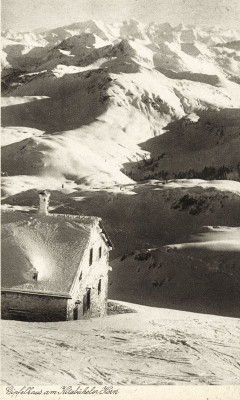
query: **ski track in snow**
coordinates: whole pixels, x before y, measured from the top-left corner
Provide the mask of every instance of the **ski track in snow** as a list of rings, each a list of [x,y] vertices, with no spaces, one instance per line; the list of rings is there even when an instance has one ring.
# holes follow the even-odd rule
[[[5,321],[1,324],[3,328],[2,339],[2,357],[4,368],[2,375],[2,382],[6,384],[24,385],[55,384],[108,384],[151,384],[155,385],[182,384],[240,384],[240,347],[239,343],[240,321],[236,319],[190,313],[172,310],[152,308],[131,304],[131,308],[138,312],[105,317],[101,319],[92,319],[88,321],[49,323],[27,323],[12,321]]]

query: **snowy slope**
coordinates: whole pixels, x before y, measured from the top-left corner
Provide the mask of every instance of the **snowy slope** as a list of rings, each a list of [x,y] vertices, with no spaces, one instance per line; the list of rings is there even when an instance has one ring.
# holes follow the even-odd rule
[[[14,85],[6,80],[7,89],[6,94],[8,98],[38,96],[50,97],[48,99],[3,107],[2,112],[2,122],[4,127],[24,127],[26,131],[30,128],[42,131],[43,135],[37,140],[21,142],[16,147],[12,144],[3,150],[3,172],[8,175],[29,174],[24,168],[25,163],[29,164],[28,146],[34,150],[42,160],[41,168],[36,167],[33,174],[37,176],[44,174],[56,179],[72,176],[75,181],[82,179],[92,184],[126,183],[129,179],[120,172],[123,164],[129,161],[137,161],[145,156],[138,144],[164,132],[163,128],[174,119],[178,119],[189,113],[208,108],[218,109],[223,108],[240,107],[240,99],[236,89],[238,85],[232,82],[219,87],[198,82],[171,79],[159,72],[146,66],[147,62],[128,42],[121,42],[111,48],[112,57],[106,61],[102,58],[87,67],[63,66],[54,66],[53,70],[34,74],[21,74],[15,80]],[[66,158],[66,162],[60,166],[56,159]],[[24,146],[25,154],[18,157],[19,149]],[[14,163],[10,162],[10,154],[14,154]],[[73,166],[66,165],[71,157]],[[58,145],[61,140],[64,153]],[[41,68],[47,68],[45,63]],[[44,154],[40,148],[45,148]]]
[[[144,160],[136,163],[129,163],[125,165],[125,169],[128,175],[137,181],[148,179],[196,178],[205,179],[233,179],[239,181],[240,177],[240,139],[239,132],[240,114],[239,109],[226,109],[219,111],[207,111],[192,113],[184,117],[177,121],[170,123],[165,129],[165,133],[162,135],[149,140],[141,145],[142,150],[150,152],[151,156],[148,160]]]
[[[113,273],[111,273],[110,294],[111,298],[147,305],[220,315],[240,317],[239,307],[240,295],[240,289],[239,285],[240,277],[238,265],[240,261],[240,229],[227,227],[208,227],[205,232],[194,238],[200,240],[166,246],[158,249],[142,250],[126,254],[112,262]],[[216,234],[209,239],[208,234],[208,229]]]
[[[92,319],[83,323],[79,321],[52,323],[32,323],[9,321],[2,321],[2,359],[4,367],[2,374],[2,385],[59,385],[59,381],[63,385],[127,385],[131,384],[140,385],[183,385],[210,385],[214,384],[239,385],[239,320],[237,319],[152,308],[125,303],[120,303],[120,307],[126,310],[128,308],[135,312],[109,316],[99,319]]]

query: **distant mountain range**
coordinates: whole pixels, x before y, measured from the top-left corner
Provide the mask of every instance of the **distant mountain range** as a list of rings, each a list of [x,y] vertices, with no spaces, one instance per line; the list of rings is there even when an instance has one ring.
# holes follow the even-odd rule
[[[226,167],[231,178],[238,179],[239,123],[240,30],[224,30],[213,28],[206,29],[181,25],[174,27],[167,23],[145,25],[135,20],[109,25],[96,21],[81,22],[38,33],[21,33],[6,31],[2,33],[2,100],[3,143],[2,168],[5,179],[11,180],[13,176],[31,175],[36,177],[34,186],[42,185],[40,177],[47,174],[55,188],[65,181],[83,182],[94,185],[101,185],[130,182],[131,178],[142,179],[148,176],[155,177],[153,173],[140,166],[136,175],[134,164],[129,168],[128,164],[151,156],[152,149],[138,144],[160,136],[157,154],[155,145],[154,158],[166,153],[154,172],[165,171],[170,176],[177,176],[178,172],[196,171],[196,177],[200,176],[205,167]],[[167,135],[169,124],[174,122],[174,133]],[[227,120],[231,119],[231,124],[226,127],[225,108],[229,109]],[[181,146],[181,156],[186,162],[186,169],[178,160]],[[211,109],[218,113],[216,126],[213,114],[207,114]],[[192,112],[198,117],[191,121]],[[172,158],[178,162],[175,168]],[[233,151],[229,153],[229,145]]]

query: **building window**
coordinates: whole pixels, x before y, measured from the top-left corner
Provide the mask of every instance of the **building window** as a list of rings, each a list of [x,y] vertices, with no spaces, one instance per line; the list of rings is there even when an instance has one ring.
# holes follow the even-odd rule
[[[102,247],[99,247],[99,260],[102,256]]]
[[[92,265],[93,259],[93,248],[91,248],[90,251],[89,261],[89,265]]]
[[[83,315],[87,313],[88,310],[90,310],[91,304],[91,297],[90,293],[91,289],[88,288],[86,292],[83,297]]]
[[[90,289],[88,289],[87,292],[87,310],[91,309],[90,308],[91,303],[90,294]]]
[[[82,270],[79,277],[79,281],[83,280],[82,279]]]
[[[98,296],[101,292],[101,278],[98,283]]]
[[[34,272],[33,275],[33,280],[37,281],[38,277],[38,272]]]

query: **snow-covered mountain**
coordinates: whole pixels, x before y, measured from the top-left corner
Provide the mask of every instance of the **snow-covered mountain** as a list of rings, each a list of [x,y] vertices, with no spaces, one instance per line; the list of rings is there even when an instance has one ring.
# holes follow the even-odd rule
[[[147,26],[135,20],[109,25],[96,21],[81,22],[51,30],[31,33],[3,32],[2,79],[2,188],[4,207],[36,207],[36,189],[49,189],[52,194],[51,211],[97,215],[102,217],[115,246],[112,256],[118,258],[114,263],[112,292],[117,299],[116,276],[121,276],[120,269],[127,270],[129,264],[119,260],[124,254],[136,273],[140,265],[132,260],[138,250],[155,248],[158,262],[162,256],[162,246],[186,243],[193,234],[198,235],[203,226],[239,227],[240,124],[240,31],[190,26],[151,23]],[[234,254],[229,272],[221,269],[222,261],[229,255],[219,253],[216,258],[219,266],[217,273],[207,270],[199,274],[199,282],[205,282],[205,273],[215,274],[205,293],[207,299],[211,302],[211,290],[225,274],[230,274],[228,288],[222,285],[215,302],[233,290],[235,273],[233,266],[240,254],[238,249]],[[196,249],[183,253],[187,258],[185,271],[191,276],[191,267],[205,261],[207,246],[200,257]],[[165,299],[155,293],[161,287],[169,295],[164,283],[154,288],[153,305]],[[154,281],[168,277],[168,271],[154,270]],[[144,273],[136,278],[135,295],[143,284]],[[173,254],[173,268],[182,260],[180,251]],[[183,284],[177,292],[181,303],[185,289]],[[222,306],[215,311],[227,315],[230,311]],[[171,271],[177,281],[179,272]],[[198,305],[203,292],[199,289]],[[147,263],[143,272],[149,273]],[[176,289],[176,281],[169,285]],[[134,294],[130,300],[138,302]],[[211,253],[211,261],[216,253]],[[211,311],[203,307],[204,312]]]
[[[95,185],[130,182],[129,178],[121,172],[123,163],[141,160],[146,154],[138,144],[161,134],[169,123],[200,111],[217,110],[240,107],[238,78],[240,70],[240,51],[236,45],[230,47],[229,43],[238,43],[240,31],[212,29],[204,30],[196,27],[172,26],[168,24],[151,24],[147,26],[135,20],[108,25],[98,21],[86,21],[40,33],[25,33],[3,32],[3,108],[2,112],[3,130],[3,173],[11,176],[8,180],[8,189],[14,176],[21,174],[19,178],[24,187],[23,175],[36,175],[36,182],[44,175],[52,179],[56,188],[66,180],[84,181]],[[195,169],[194,159],[187,168]],[[208,160],[201,164],[208,166]],[[235,144],[239,147],[239,137]]]

